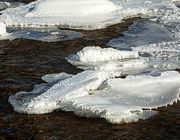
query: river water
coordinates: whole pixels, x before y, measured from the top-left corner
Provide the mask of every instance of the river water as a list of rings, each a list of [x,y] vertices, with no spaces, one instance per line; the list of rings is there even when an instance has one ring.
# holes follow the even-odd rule
[[[90,119],[77,117],[77,116],[70,112],[56,111],[52,113],[44,115],[25,115],[14,112],[8,101],[9,96],[14,94],[19,91],[31,91],[34,85],[38,83],[43,83],[40,79],[43,75],[50,73],[57,73],[64,72],[75,74],[81,71],[67,62],[65,59],[68,55],[76,53],[86,46],[95,46],[108,47],[107,44],[111,39],[120,37],[122,32],[127,30],[129,26],[133,24],[133,21],[140,20],[137,18],[127,20],[125,23],[114,25],[105,29],[93,31],[80,31],[83,35],[82,37],[71,40],[54,42],[50,43],[26,39],[4,40],[0,41],[0,140],[9,139],[20,139],[24,140],[27,139],[34,140],[32,139],[42,140],[71,139],[82,140],[86,139],[99,140],[116,140],[120,139],[127,140],[141,140],[139,139],[148,140],[175,140],[180,138],[180,102],[177,103],[171,106],[158,108],[159,113],[153,117],[147,120],[141,120],[135,123],[116,124],[116,125],[107,123],[104,119]]]

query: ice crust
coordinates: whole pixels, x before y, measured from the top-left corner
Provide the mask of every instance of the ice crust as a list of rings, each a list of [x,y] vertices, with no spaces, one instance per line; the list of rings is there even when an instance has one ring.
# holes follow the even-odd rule
[[[104,28],[113,24],[117,23],[122,22],[123,19],[135,16],[143,15],[144,16],[156,16],[158,9],[162,7],[165,8],[175,8],[174,3],[169,0],[135,0],[137,1],[131,0],[120,0],[122,1],[116,0],[74,0],[73,2],[70,0],[40,0],[31,3],[24,6],[20,6],[16,8],[3,11],[3,15],[1,16],[1,20],[5,21],[5,23],[9,26],[37,27],[58,25],[58,26],[67,28],[85,29],[87,30]]]

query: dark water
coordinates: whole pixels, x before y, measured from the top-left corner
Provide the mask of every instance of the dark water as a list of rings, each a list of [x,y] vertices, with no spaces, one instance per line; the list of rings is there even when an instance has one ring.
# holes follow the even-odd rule
[[[147,120],[141,120],[136,123],[113,125],[108,123],[103,119],[92,119],[80,118],[69,112],[58,111],[45,115],[25,115],[16,113],[8,102],[8,97],[11,95],[23,90],[30,91],[34,84],[43,82],[40,79],[42,75],[49,73],[56,73],[65,72],[74,74],[82,71],[66,62],[65,57],[82,49],[84,46],[95,45],[106,47],[107,42],[111,39],[119,36],[122,31],[127,30],[127,28],[135,20],[133,19],[121,24],[115,25],[103,30],[91,31],[81,31],[85,36],[81,38],[69,41],[50,43],[45,43],[37,41],[19,39],[12,41],[0,41],[0,140],[8,139],[47,140],[65,139],[88,140],[116,140],[120,139],[127,140],[137,140],[141,139],[146,140],[176,140],[180,139],[180,103],[174,104],[174,105],[158,109],[159,114]]]
[[[92,119],[80,118],[69,112],[58,111],[44,115],[25,115],[16,113],[8,102],[8,97],[16,92],[24,90],[29,91],[32,89],[33,85],[42,82],[40,79],[42,75],[50,73],[56,73],[65,72],[75,74],[81,71],[70,64],[66,62],[64,58],[71,54],[75,53],[86,46],[97,45],[103,47],[107,47],[106,45],[112,38],[119,37],[121,32],[127,30],[127,28],[135,20],[133,19],[121,24],[115,25],[103,30],[93,31],[81,31],[85,36],[81,38],[69,41],[65,41],[52,43],[45,43],[38,41],[19,39],[11,41],[0,41],[0,140],[8,139],[23,140],[53,140],[62,139],[68,140],[72,139],[79,140],[149,140],[176,140],[180,139],[180,102],[168,107],[158,108],[159,114],[147,120],[141,120],[135,123],[113,125],[108,123],[103,119]],[[27,2],[32,0],[26,0]]]

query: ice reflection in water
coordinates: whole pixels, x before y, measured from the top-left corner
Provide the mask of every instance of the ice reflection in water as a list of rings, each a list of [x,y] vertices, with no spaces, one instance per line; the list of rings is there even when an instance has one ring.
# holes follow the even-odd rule
[[[61,41],[72,40],[74,39],[83,37],[83,34],[79,32],[68,30],[61,30],[57,28],[53,28],[39,29],[21,28],[11,28],[9,29],[8,30],[9,34],[6,36],[0,36],[0,39],[8,39],[12,40],[18,38],[33,40],[36,40],[44,42],[52,42]]]

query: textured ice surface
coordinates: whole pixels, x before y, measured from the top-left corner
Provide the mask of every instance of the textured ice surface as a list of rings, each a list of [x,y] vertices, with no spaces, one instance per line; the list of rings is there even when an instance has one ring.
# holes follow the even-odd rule
[[[73,1],[69,0],[63,1],[65,0],[38,0],[37,2],[33,2],[27,5],[23,6],[13,9],[9,9],[5,11],[2,18],[5,20],[7,25],[23,26],[30,27],[36,27],[47,26],[60,25],[61,27],[78,28],[83,28],[87,29],[92,28],[101,28],[105,26],[105,24],[109,24],[116,23],[122,19],[120,18],[114,18],[117,16],[116,13],[117,9],[115,5],[111,2],[108,0],[75,0]]]
[[[105,73],[107,72],[89,71],[85,71],[69,78],[58,82],[52,86],[47,86],[53,83],[37,86],[32,92],[28,93],[22,92],[12,96],[10,96],[9,101],[13,106],[15,111],[22,113],[35,114],[41,114],[51,112],[57,109],[62,109],[68,111],[74,111],[77,115],[89,117],[100,117],[105,119],[112,123],[117,123],[137,121],[140,119],[146,119],[150,117],[156,113],[150,110],[145,111],[142,109],[150,109],[171,104],[179,100],[180,88],[180,73],[172,71],[164,72],[158,77],[154,77],[146,75],[138,76],[129,76],[124,79],[120,78],[109,78],[117,75]]]
[[[176,39],[171,32],[169,32],[167,28],[162,25],[159,24],[154,22],[149,21],[145,20],[147,21],[138,21],[134,22],[134,24],[129,27],[128,31],[123,32],[123,36],[119,37],[120,38],[115,38],[109,41],[108,45],[114,47],[114,48],[123,49],[128,49],[131,47],[138,47],[138,46],[150,44],[155,43],[159,43],[165,41],[167,41],[176,40]]]
[[[153,65],[156,67],[162,66],[163,67],[169,67],[167,68],[173,67],[170,69],[173,69],[180,68],[180,41],[176,41],[172,42],[173,41],[169,42],[165,42],[153,44],[146,45],[133,48],[132,49],[132,50],[137,51],[142,54],[146,53],[151,55],[149,57],[151,62],[155,64]]]
[[[10,102],[13,106],[15,111],[22,113],[35,114],[41,114],[51,112],[56,109],[58,109],[63,108],[65,104],[66,104],[68,99],[73,98],[75,98],[83,96],[90,94],[90,92],[98,88],[104,81],[110,77],[115,75],[103,72],[89,71],[85,71],[76,75],[66,79],[58,82],[53,85],[50,83],[43,85],[39,85],[39,88],[36,88],[31,92],[29,94],[24,92],[17,93],[17,94],[10,97],[9,100]],[[53,81],[55,80],[50,80]]]
[[[0,40],[8,39],[11,40],[19,38],[34,40],[36,40],[46,42],[52,42],[61,41],[72,40],[77,38],[81,38],[83,35],[82,33],[74,31],[68,30],[61,30],[57,28],[47,28],[41,29],[19,28],[8,28],[8,31],[11,33],[5,36],[0,36]]]
[[[72,106],[74,106],[73,110],[76,114],[88,117],[96,116],[105,118],[107,120],[112,123],[130,122],[139,120],[140,119],[146,119],[152,116],[154,112],[149,110],[145,111],[142,109],[150,109],[155,108],[176,102],[179,98],[180,90],[180,74],[177,72],[165,72],[160,75],[162,76],[154,77],[145,75],[139,76],[129,76],[124,79],[119,78],[107,80],[107,87],[104,89],[99,91],[95,91],[93,95],[88,95],[81,97],[72,99]]]
[[[149,68],[149,59],[147,58],[140,58],[138,52],[134,51],[123,51],[111,48],[102,48],[95,46],[97,47],[86,47],[82,50],[77,53],[78,54],[71,55],[66,58],[68,62],[82,69],[87,70],[93,70],[110,71],[119,72],[126,75],[127,74],[134,74],[139,73],[145,71],[147,71],[147,68]]]
[[[164,7],[173,8],[176,6],[169,0],[129,0],[121,0],[123,1],[115,0],[73,0],[75,1],[69,0],[39,0],[29,4],[12,9],[8,9],[4,11],[2,17],[1,15],[1,20],[5,21],[8,26],[16,26],[35,27],[50,26],[57,25],[61,27],[75,28],[86,29],[95,29],[104,28],[110,25],[121,22],[122,20],[126,18],[140,15],[149,16],[156,16],[157,9]]]
[[[90,46],[91,47],[86,47],[82,50],[77,53],[78,54],[72,55],[67,58],[68,62],[75,63],[73,64],[80,63],[91,63],[105,61],[121,60],[126,59],[134,59],[139,58],[138,52],[126,51],[120,51],[116,49],[110,48],[101,48],[97,46],[92,47]],[[95,57],[92,57],[93,56]]]

